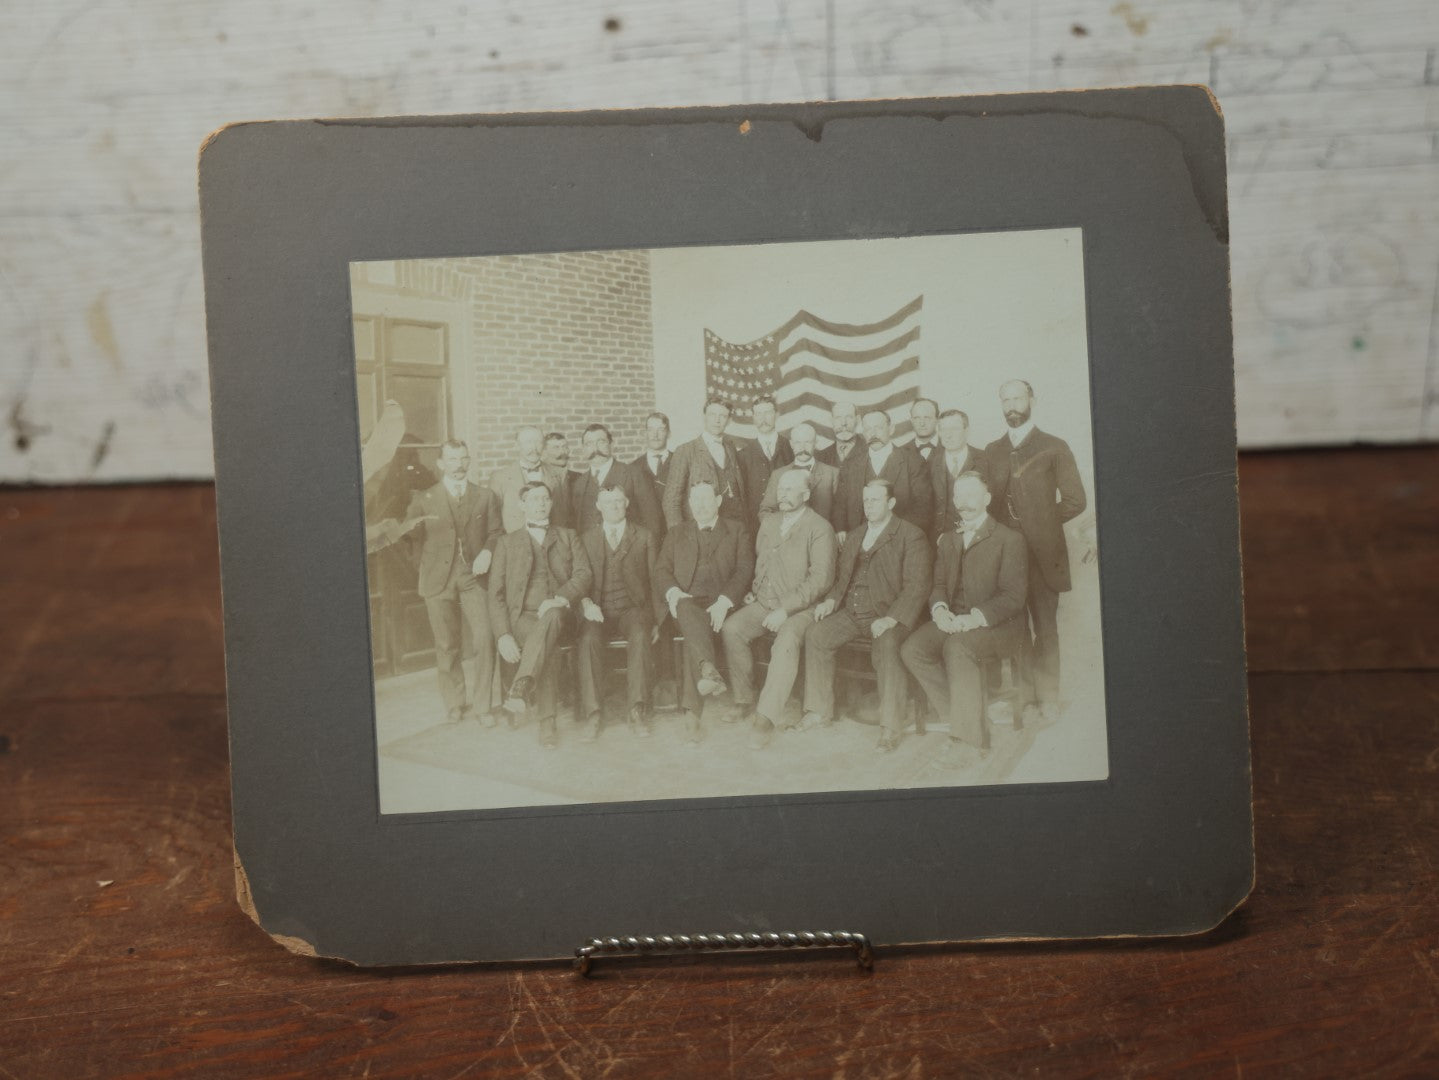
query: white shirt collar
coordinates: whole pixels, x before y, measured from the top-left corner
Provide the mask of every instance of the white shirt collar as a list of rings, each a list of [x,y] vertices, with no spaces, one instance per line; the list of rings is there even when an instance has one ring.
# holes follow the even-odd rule
[[[987,512],[972,528],[967,528],[962,521],[959,524],[959,530],[961,533],[966,547],[971,543],[973,538],[984,526],[989,519]]]
[[[868,523],[862,546],[864,550],[868,550],[874,543],[887,526],[892,517],[878,524]]]
[[[616,547],[623,538],[627,522],[623,521],[613,524],[606,522],[602,523],[607,537]]]
[[[780,526],[781,537],[787,537],[793,526],[803,514],[807,507],[802,506],[798,509],[787,513],[782,516]]]
[[[664,463],[670,453],[667,447],[659,451],[651,450],[647,451],[648,459],[653,469],[656,469]]]
[[[444,485],[449,493],[456,499],[462,498],[466,490],[467,484],[467,478],[461,478],[458,482],[454,482],[447,476],[442,478]]]
[[[967,445],[957,451],[943,450],[945,456],[945,460],[947,465],[953,462],[955,465],[962,466],[967,463],[968,449]]]
[[[758,435],[756,440],[762,449],[766,458],[772,458],[776,452],[778,437],[778,432],[772,432],[767,435]]]
[[[598,470],[592,465],[589,471],[595,478],[598,484],[602,486],[614,462],[613,457],[605,460],[604,466]]]
[[[537,543],[543,544],[547,531],[547,527],[533,526],[527,522],[526,527],[527,532],[534,538]]]
[[[697,528],[701,529],[708,528],[713,528],[717,525],[718,515],[715,518],[707,522],[701,522],[697,520],[696,521]]]
[[[894,448],[892,443],[888,443],[882,450],[878,451],[872,450],[868,451],[871,464],[876,473],[880,473],[887,462]]]
[[[1034,429],[1034,423],[1032,419],[1019,426],[1008,430],[1008,436],[1011,442],[1012,446],[1017,447],[1023,442]]]

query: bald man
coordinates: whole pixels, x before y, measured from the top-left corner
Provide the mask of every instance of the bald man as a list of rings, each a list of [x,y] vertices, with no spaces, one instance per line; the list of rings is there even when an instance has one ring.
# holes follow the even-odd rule
[[[775,471],[770,478],[759,507],[760,518],[778,511],[777,487],[780,476],[791,469],[805,472],[810,492],[808,505],[833,525],[832,517],[839,476],[839,469],[816,459],[817,434],[813,426],[805,421],[791,428],[789,439],[793,453],[793,463]]]

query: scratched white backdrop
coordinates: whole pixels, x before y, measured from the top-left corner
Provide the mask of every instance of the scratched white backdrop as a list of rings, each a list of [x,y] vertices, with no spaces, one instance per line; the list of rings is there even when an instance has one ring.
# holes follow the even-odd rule
[[[214,127],[241,119],[914,96],[1171,82],[1208,83],[1224,107],[1229,143],[1239,431],[1246,446],[1408,440],[1439,437],[1435,316],[1439,301],[1439,4],[1431,0],[1069,0],[731,0],[616,0],[611,4],[430,1],[314,5],[248,0],[213,6],[168,0],[61,0],[0,8],[0,481],[44,482],[209,476],[211,461],[195,183],[196,147]]]

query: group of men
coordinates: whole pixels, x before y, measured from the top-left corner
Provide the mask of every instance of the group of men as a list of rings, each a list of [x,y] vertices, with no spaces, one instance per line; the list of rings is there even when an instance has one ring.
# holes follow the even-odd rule
[[[835,721],[836,653],[850,642],[868,642],[880,697],[880,752],[893,751],[903,737],[912,675],[967,762],[989,750],[985,670],[998,657],[1015,660],[1022,711],[1055,717],[1059,701],[1058,596],[1071,586],[1063,524],[1083,511],[1087,497],[1067,443],[1033,426],[1033,387],[1015,379],[999,389],[1007,433],[982,450],[968,443],[968,416],[923,397],[910,407],[913,441],[895,444],[889,414],[837,402],[832,409],[834,442],[821,450],[808,422],[778,434],[776,402],[764,397],[751,406],[756,438],[742,441],[726,436],[732,409],[719,398],[705,403],[702,434],[671,451],[669,419],[657,411],[646,419],[646,451],[627,464],[614,459],[611,430],[596,422],[583,432],[584,471],[570,469],[566,438],[524,426],[516,436],[517,462],[496,470],[483,488],[469,479],[469,451],[461,441],[444,443],[438,461],[440,482],[415,494],[403,530],[419,548],[419,583],[434,633],[441,695],[450,721],[472,711],[486,727],[498,722],[491,704],[497,657],[515,668],[501,697],[511,719],[533,713],[544,748],[557,746],[556,646],[569,635],[575,640],[582,740],[595,740],[603,728],[607,656],[623,642],[628,726],[637,737],[651,734],[651,696],[662,634],[682,637],[682,661],[675,672],[687,739],[699,742],[704,698],[730,693],[724,722],[749,724],[751,747],[764,748],[784,719],[803,662],[801,727],[822,728]],[[462,619],[471,627],[476,657],[474,694],[468,697],[461,659]],[[757,678],[753,644],[769,641],[767,670]]]

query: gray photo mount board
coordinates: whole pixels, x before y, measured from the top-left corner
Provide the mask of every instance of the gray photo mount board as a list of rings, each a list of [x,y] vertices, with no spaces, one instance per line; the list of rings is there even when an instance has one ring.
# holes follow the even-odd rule
[[[595,935],[802,929],[856,929],[880,943],[1191,934],[1216,926],[1250,891],[1253,863],[1237,499],[1224,136],[1218,106],[1201,86],[957,98],[368,120],[254,122],[227,126],[205,141],[199,165],[227,660],[235,845],[243,901],[261,927],[293,949],[370,965],[555,958]],[[1088,310],[1110,773],[1105,782],[613,804],[384,818],[379,813],[360,465],[348,269],[350,262],[551,251],[859,238],[1081,226]]]

